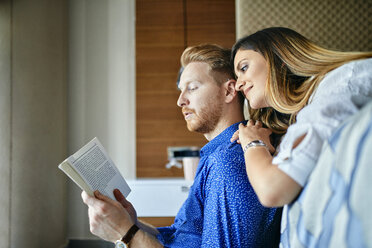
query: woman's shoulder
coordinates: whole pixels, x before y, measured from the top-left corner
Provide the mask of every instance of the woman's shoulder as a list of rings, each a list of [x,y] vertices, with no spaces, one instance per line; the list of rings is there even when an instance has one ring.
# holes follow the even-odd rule
[[[352,75],[355,77],[366,76],[370,78],[372,77],[372,58],[367,58],[369,59],[364,59],[353,61],[352,61],[348,63],[351,68],[353,73]]]
[[[372,89],[372,58],[367,59],[363,59],[359,60],[351,61],[327,73],[323,79],[318,87],[314,96],[315,99],[317,94],[318,96],[326,94],[330,96],[335,95],[339,93],[346,93],[359,92],[358,88],[363,87],[363,88],[367,87]]]
[[[326,77],[335,76],[345,76],[350,75],[348,76],[353,76],[357,73],[364,72],[371,74],[372,74],[371,68],[372,66],[372,58],[366,58],[368,59],[363,59],[355,60],[348,62],[329,72],[326,76]]]

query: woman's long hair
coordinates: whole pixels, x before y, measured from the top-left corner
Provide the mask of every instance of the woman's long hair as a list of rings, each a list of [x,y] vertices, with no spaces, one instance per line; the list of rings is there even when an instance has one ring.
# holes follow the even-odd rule
[[[372,52],[342,52],[329,50],[319,46],[295,31],[288,28],[276,27],[261,30],[253,34],[238,40],[233,47],[231,59],[232,63],[238,50],[253,50],[262,54],[265,59],[268,63],[269,69],[268,82],[266,86],[265,96],[272,107],[261,109],[253,109],[248,107],[250,117],[255,120],[260,120],[275,133],[281,134],[285,133],[289,125],[295,122],[297,113],[309,103],[310,97],[326,74],[332,70],[350,61],[372,57]]]

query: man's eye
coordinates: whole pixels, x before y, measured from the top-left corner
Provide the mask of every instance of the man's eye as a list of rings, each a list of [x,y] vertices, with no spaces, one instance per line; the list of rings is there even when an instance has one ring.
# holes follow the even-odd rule
[[[196,87],[191,87],[190,86],[189,91],[194,91],[198,88]]]

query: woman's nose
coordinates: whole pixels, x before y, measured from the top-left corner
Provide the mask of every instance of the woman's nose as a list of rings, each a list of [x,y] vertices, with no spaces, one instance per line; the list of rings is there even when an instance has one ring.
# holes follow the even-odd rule
[[[242,79],[241,81],[238,77],[237,82],[235,86],[235,88],[237,91],[241,91],[243,86],[245,85],[245,83]]]

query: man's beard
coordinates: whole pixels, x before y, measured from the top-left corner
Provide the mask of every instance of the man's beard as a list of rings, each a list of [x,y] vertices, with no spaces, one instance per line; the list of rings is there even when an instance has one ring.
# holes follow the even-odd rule
[[[222,103],[218,101],[220,100],[215,99],[215,101],[209,101],[211,102],[210,106],[206,106],[200,110],[198,114],[195,113],[195,111],[191,110],[194,114],[193,118],[189,121],[187,121],[187,127],[189,131],[193,131],[205,134],[205,133],[209,133],[215,129],[221,117],[222,113]]]

